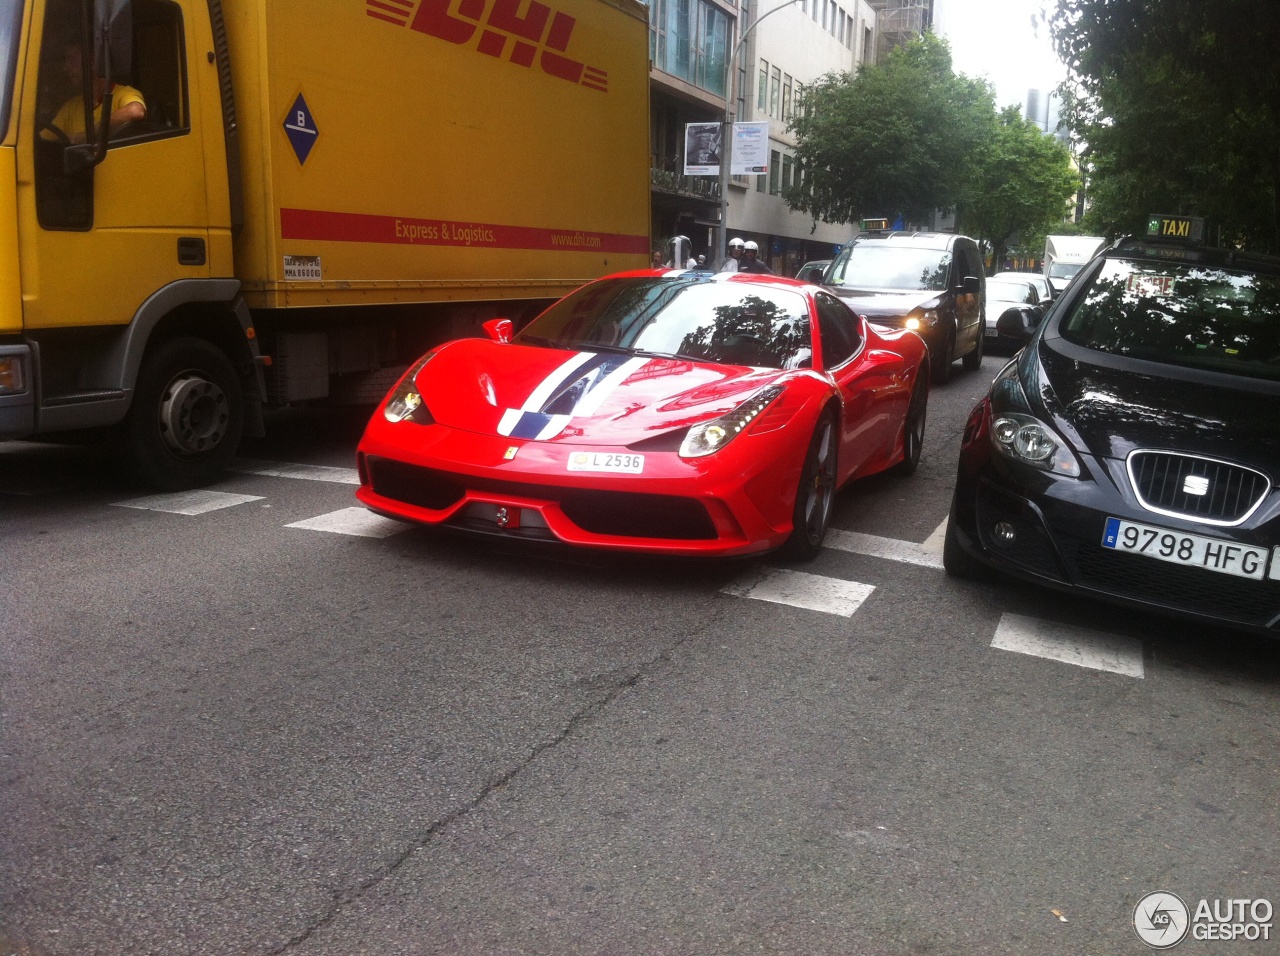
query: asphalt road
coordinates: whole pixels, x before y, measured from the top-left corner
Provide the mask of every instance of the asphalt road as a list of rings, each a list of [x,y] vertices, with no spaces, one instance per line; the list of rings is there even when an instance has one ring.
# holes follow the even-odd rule
[[[155,954],[887,954],[1135,954],[1149,951],[1133,931],[1133,909],[1148,892],[1169,891],[1185,900],[1280,899],[1279,646],[1114,609],[1009,582],[982,585],[949,580],[936,565],[962,423],[1002,361],[988,356],[980,374],[960,374],[932,395],[925,457],[915,478],[871,478],[842,492],[831,547],[807,566],[764,560],[699,564],[525,550],[362,520],[348,482],[363,413],[307,409],[274,415],[270,438],[245,448],[243,468],[177,514],[115,477],[100,449],[0,444],[0,956]],[[1277,953],[1280,943],[1186,939],[1178,953]],[[1031,633],[1067,661],[1005,648],[1001,636]]]

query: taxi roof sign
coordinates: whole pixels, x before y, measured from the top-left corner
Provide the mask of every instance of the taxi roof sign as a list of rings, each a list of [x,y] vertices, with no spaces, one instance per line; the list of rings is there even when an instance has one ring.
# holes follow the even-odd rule
[[[874,219],[863,219],[860,224],[862,231],[888,230],[890,221],[886,218],[876,218]]]
[[[1204,244],[1204,218],[1196,217],[1154,214],[1149,217],[1146,238],[1195,244]]]

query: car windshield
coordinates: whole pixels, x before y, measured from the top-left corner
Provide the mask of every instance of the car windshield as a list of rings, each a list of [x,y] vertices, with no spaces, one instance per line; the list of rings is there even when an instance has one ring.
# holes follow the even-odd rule
[[[1113,259],[1106,261],[1070,315],[1061,322],[1060,333],[1065,340],[1090,349],[1162,363],[1207,369],[1280,381],[1280,276],[1180,263]]]
[[[549,308],[514,338],[519,343],[583,350],[618,351],[765,368],[799,368],[811,365],[809,300],[797,292],[754,284],[715,281],[709,276],[685,275],[677,277],[640,277],[607,279],[590,283]]]
[[[4,138],[7,134],[10,107],[12,96],[23,10],[23,4],[18,0],[0,0],[0,138]]]
[[[944,291],[951,257],[949,253],[941,250],[879,244],[855,243],[835,261],[829,281],[833,284],[863,289],[875,289],[901,291]]]
[[[1019,281],[990,278],[986,282],[986,288],[987,298],[1011,302],[1034,304],[1035,300],[1033,288],[1027,283]]]

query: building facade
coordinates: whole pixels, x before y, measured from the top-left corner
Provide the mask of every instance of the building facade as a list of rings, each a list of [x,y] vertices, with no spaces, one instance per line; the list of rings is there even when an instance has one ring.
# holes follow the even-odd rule
[[[745,0],[738,5],[714,0],[650,0],[650,83],[651,183],[653,244],[670,261],[670,238],[681,234],[691,240],[692,252],[717,263],[725,251],[715,248],[720,206],[718,176],[684,176],[686,123],[722,123],[727,112],[733,119],[769,122],[769,174],[732,178],[728,188],[726,238],[736,236],[759,243],[761,258],[780,274],[794,275],[805,261],[829,257],[855,233],[852,224],[815,223],[810,216],[790,211],[781,195],[803,175],[794,159],[795,138],[786,128],[807,86],[828,72],[852,72],[859,64],[874,62],[878,40],[875,8],[865,0]]]

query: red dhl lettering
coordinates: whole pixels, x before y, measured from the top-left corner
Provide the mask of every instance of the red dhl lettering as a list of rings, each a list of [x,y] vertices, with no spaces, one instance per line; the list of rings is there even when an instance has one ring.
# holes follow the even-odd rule
[[[535,0],[530,0],[524,14],[520,12],[521,0],[493,0],[487,16],[485,10],[488,0],[365,0],[368,16],[459,45],[475,44],[476,52],[497,58],[505,57],[513,64],[531,69],[535,62],[546,75],[601,92],[608,92],[608,73],[566,55],[576,22],[575,18]]]

